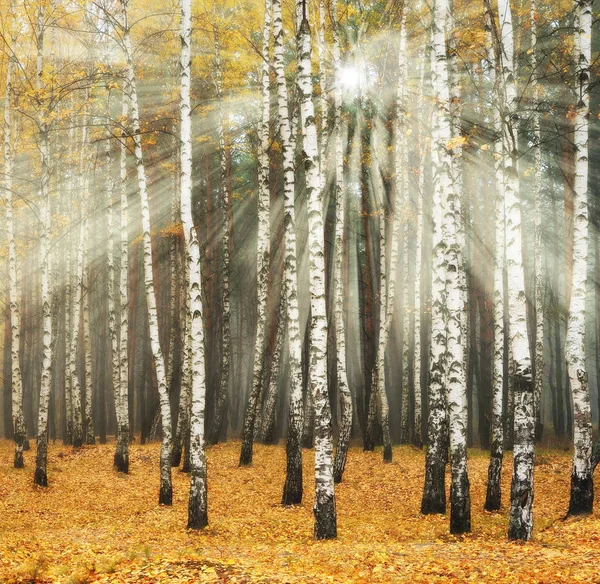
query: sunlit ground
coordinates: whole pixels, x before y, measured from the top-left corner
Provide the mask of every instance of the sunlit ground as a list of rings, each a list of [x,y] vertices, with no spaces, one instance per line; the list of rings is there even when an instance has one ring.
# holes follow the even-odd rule
[[[483,511],[488,455],[476,449],[470,452],[473,534],[460,539],[448,535],[448,517],[423,517],[419,513],[424,461],[423,453],[410,447],[395,447],[393,464],[383,465],[380,452],[364,453],[359,447],[351,450],[344,482],[337,488],[338,540],[330,542],[314,542],[312,536],[313,451],[304,451],[306,501],[298,508],[286,509],[279,505],[284,476],[285,455],[283,446],[256,446],[253,468],[238,469],[239,442],[233,442],[209,449],[209,527],[201,533],[186,531],[188,476],[174,470],[174,504],[171,509],[157,506],[159,444],[131,446],[131,474],[123,477],[112,470],[113,444],[73,451],[58,444],[50,448],[49,479],[52,485],[45,491],[32,485],[33,452],[27,452],[25,471],[12,469],[12,443],[0,441],[0,582],[119,582],[169,583],[214,582],[547,582],[600,582],[600,515],[562,522],[569,497],[570,453],[546,450],[538,452],[535,480],[535,540],[527,545],[506,542],[507,510],[492,515]],[[509,472],[504,473],[504,494],[509,490]],[[511,461],[506,459],[505,472],[511,468]]]

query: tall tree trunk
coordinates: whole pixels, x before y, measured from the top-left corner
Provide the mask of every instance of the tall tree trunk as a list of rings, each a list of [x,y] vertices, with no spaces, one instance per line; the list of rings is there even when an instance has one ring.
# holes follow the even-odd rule
[[[352,428],[353,410],[352,397],[348,383],[348,379],[346,367],[346,332],[344,324],[344,280],[343,276],[344,248],[344,234],[346,214],[346,195],[344,183],[344,159],[342,125],[342,90],[339,80],[335,80],[334,89],[335,125],[334,127],[335,163],[335,211],[336,215],[335,232],[335,251],[334,270],[335,274],[334,309],[334,315],[336,335],[336,358],[337,382],[341,405],[341,421],[334,461],[334,482],[341,482],[346,462],[348,449]],[[336,70],[340,68],[340,31],[337,10],[337,0],[332,0],[331,11],[333,34],[333,57]]]
[[[306,179],[306,196],[308,200],[309,254],[309,266],[311,313],[310,361],[309,368],[310,384],[314,402],[315,416],[315,494],[314,513],[315,517],[314,534],[316,539],[336,538],[337,532],[333,472],[333,450],[330,406],[327,389],[327,321],[325,291],[324,233],[323,218],[323,192],[320,181],[317,135],[312,97],[311,62],[311,34],[306,0],[297,0],[297,13],[302,14],[298,34],[298,67],[297,71],[303,145],[304,166]]]
[[[458,185],[457,152],[451,152],[447,145],[452,138],[451,119],[451,93],[444,30],[444,19],[449,25],[449,33],[454,34],[449,2],[441,0],[435,3],[433,47],[437,63],[433,80],[434,93],[440,106],[438,122],[438,138],[440,162],[438,180],[441,184],[444,219],[443,228],[443,237],[446,247],[445,253],[446,271],[446,342],[447,346],[446,379],[448,396],[449,442],[451,461],[451,496],[450,533],[464,533],[471,531],[470,512],[470,491],[467,467],[467,421],[466,370],[465,348],[466,342],[465,311],[466,279],[463,251],[465,238],[461,214],[461,194]]]
[[[160,344],[157,307],[153,273],[153,251],[152,247],[149,202],[140,131],[140,120],[136,82],[133,63],[133,55],[127,17],[127,8],[128,0],[121,0],[123,15],[123,37],[127,63],[126,72],[126,90],[130,108],[130,114],[133,136],[142,219],[144,272],[144,278],[151,346],[158,385],[162,426],[162,438],[160,460],[160,481],[159,504],[172,505],[171,453],[172,443],[171,413],[169,395],[167,386],[165,362]]]
[[[570,299],[566,341],[566,357],[574,408],[574,454],[568,515],[592,514],[593,506],[593,479],[591,467],[592,441],[592,424],[588,376],[585,360],[585,330],[588,246],[588,162],[589,140],[589,95],[592,23],[592,0],[575,0],[575,20],[574,56],[577,67],[578,88],[574,137],[575,160],[573,251],[572,289]]]
[[[40,212],[40,265],[42,316],[42,329],[41,380],[38,415],[36,466],[34,481],[38,486],[47,486],[48,411],[50,397],[52,353],[51,348],[52,325],[50,280],[50,226],[51,222],[49,189],[50,185],[49,150],[47,110],[47,105],[43,102],[43,98],[39,97],[38,107],[39,115],[38,121],[41,168],[40,193],[41,197]],[[39,6],[36,35],[37,39],[37,83],[36,88],[41,96],[43,89],[43,72],[44,66],[43,57],[45,18],[43,5]]]
[[[187,527],[193,529],[202,529],[208,524],[207,505],[207,472],[204,442],[205,421],[204,417],[206,388],[205,377],[205,358],[202,313],[202,305],[200,249],[196,228],[193,223],[192,208],[192,148],[190,92],[191,78],[191,0],[181,0],[181,73],[180,104],[181,126],[181,215],[189,274],[188,292],[190,312],[188,316],[190,323],[191,393],[192,397],[190,427],[190,469],[191,477]]]
[[[217,443],[221,434],[223,423],[226,418],[231,366],[230,297],[230,267],[232,243],[231,238],[233,225],[232,214],[232,202],[227,173],[227,153],[225,141],[225,117],[223,105],[223,93],[221,53],[218,25],[214,24],[215,80],[218,108],[218,130],[220,165],[220,181],[222,224],[222,243],[223,249],[221,257],[222,297],[222,346],[220,382],[215,409],[215,416],[208,441],[213,444]],[[218,6],[215,1],[214,6]]]
[[[505,251],[505,212],[504,193],[503,148],[501,122],[499,113],[494,112],[492,121],[494,132],[498,135],[499,142],[495,142],[492,151],[494,159],[495,183],[495,213],[494,218],[495,246],[493,269],[493,353],[492,376],[492,439],[485,506],[486,511],[499,511],[501,504],[501,475],[503,459],[504,439],[503,401],[504,385],[504,352],[505,340],[504,317],[505,308],[504,285]],[[492,89],[496,91],[499,80],[499,59],[498,48],[493,40],[494,29],[493,18],[489,1],[485,5],[485,12],[489,51],[487,62],[488,73],[492,82]]]
[[[252,385],[244,417],[240,461],[240,466],[251,464],[256,412],[261,395],[264,367],[267,322],[266,315],[267,304],[270,245],[270,230],[269,152],[270,84],[270,58],[271,18],[271,0],[266,0],[263,29],[263,60],[261,81],[262,85],[262,116],[260,132],[261,141],[259,159],[258,233],[257,238],[257,312],[256,333],[252,374]],[[282,140],[285,150],[286,146],[282,129]],[[277,8],[273,4],[273,12]],[[287,106],[287,92],[285,98]]]
[[[533,116],[534,148],[534,219],[535,225],[534,242],[535,322],[534,394],[534,412],[536,423],[536,439],[540,440],[543,428],[541,418],[541,401],[543,390],[544,352],[544,324],[543,301],[543,278],[542,259],[543,255],[542,236],[542,160],[541,145],[540,116],[536,106]],[[538,104],[540,100],[540,94],[537,76],[537,23],[536,0],[531,0],[530,14],[531,42],[530,53],[531,51],[532,88],[534,104]]]
[[[521,217],[518,166],[518,130],[516,125],[518,100],[514,67],[514,35],[509,0],[499,0],[499,28],[494,36],[498,46],[502,72],[501,88],[503,124],[505,197],[506,219],[506,261],[507,267],[510,347],[510,363],[514,376],[514,455],[513,478],[511,486],[511,507],[508,533],[509,539],[530,540],[533,524],[532,506],[533,498],[534,427],[532,371],[530,349],[528,341],[522,243],[521,238]]]
[[[14,468],[24,468],[23,447],[27,438],[25,422],[23,412],[23,389],[20,362],[20,313],[17,286],[17,265],[14,229],[12,192],[14,159],[12,139],[13,78],[16,64],[16,56],[11,52],[8,63],[6,77],[6,87],[4,111],[4,200],[6,207],[6,225],[8,244],[8,271],[9,281],[8,289],[10,333],[9,344],[11,369],[10,373],[12,396],[12,419],[13,437],[15,445]],[[16,26],[13,0],[10,6],[10,14],[12,21],[10,26],[11,37],[9,50],[14,52],[16,48]],[[8,372],[5,368],[4,376],[9,377]]]
[[[120,313],[120,331],[118,348],[113,346],[113,350],[118,349],[117,357],[118,361],[118,378],[112,380],[118,384],[114,388],[117,413],[117,443],[114,458],[114,465],[120,472],[128,473],[129,467],[129,433],[130,429],[129,412],[129,389],[130,385],[128,344],[130,324],[129,319],[128,253],[129,245],[129,232],[127,178],[127,131],[124,127],[121,133],[120,160],[120,238],[119,246],[120,256],[119,291]],[[122,116],[124,120],[128,120],[128,102],[124,94],[122,101]]]
[[[288,109],[288,97],[285,77],[283,48],[284,34],[281,7],[281,0],[273,0],[272,6],[273,14],[274,60],[276,74],[279,127],[283,151],[284,196],[285,255],[284,264],[285,286],[287,302],[287,328],[290,365],[290,397],[288,430],[286,444],[286,477],[282,499],[283,505],[298,504],[302,501],[302,451],[301,447],[302,425],[302,342],[300,334],[296,232],[294,165],[295,149],[292,144],[292,139]]]
[[[427,443],[425,471],[425,480],[421,508],[422,514],[446,513],[445,469],[447,460],[447,444],[448,426],[446,386],[446,334],[444,313],[445,309],[446,268],[445,243],[442,230],[444,218],[442,199],[441,181],[436,180],[441,162],[440,157],[440,150],[437,146],[439,139],[439,119],[442,113],[434,106],[432,116],[431,162],[434,181],[432,207],[433,211],[432,220],[433,226],[431,304],[431,336],[429,369]],[[432,78],[438,75],[436,69],[437,52],[432,51],[431,58]],[[436,26],[442,25],[442,43],[444,17]]]

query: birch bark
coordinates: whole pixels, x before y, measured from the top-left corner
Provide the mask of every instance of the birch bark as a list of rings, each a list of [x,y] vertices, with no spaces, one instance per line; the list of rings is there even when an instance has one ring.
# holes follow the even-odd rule
[[[493,276],[493,324],[492,405],[492,441],[486,493],[485,511],[499,511],[501,504],[501,475],[503,459],[504,436],[503,403],[505,330],[504,329],[504,309],[505,226],[504,180],[503,165],[503,147],[500,113],[502,103],[493,109],[491,125],[499,140],[493,143],[492,154],[494,159],[495,185],[495,211],[494,218],[495,246]],[[493,32],[493,17],[489,0],[485,4],[485,16],[489,50],[486,66],[493,94],[497,92],[499,59],[494,47]]]
[[[17,62],[16,57],[16,20],[13,1],[11,1],[9,14],[11,21],[10,28],[11,32],[10,43],[8,50],[9,57],[6,76],[6,85],[4,111],[4,169],[3,196],[6,209],[6,225],[8,245],[9,301],[10,307],[11,345],[12,412],[13,432],[15,445],[14,462],[14,468],[24,468],[23,456],[24,444],[27,439],[25,421],[23,411],[23,388],[20,364],[20,314],[17,284],[17,266],[12,197],[14,160],[12,136],[13,122],[12,118],[13,98],[13,79]]]
[[[533,525],[532,506],[533,502],[534,420],[531,358],[527,335],[526,306],[521,237],[521,213],[519,195],[519,180],[517,164],[518,154],[518,140],[516,123],[518,119],[517,106],[518,99],[514,69],[514,35],[509,0],[499,0],[498,7],[500,25],[498,39],[502,75],[503,123],[503,138],[507,152],[503,158],[504,186],[506,217],[506,258],[508,285],[509,328],[511,357],[514,374],[514,454],[513,477],[511,487],[511,507],[508,533],[509,539],[530,540]]]
[[[353,410],[352,397],[348,383],[346,367],[346,334],[344,322],[344,288],[343,273],[344,251],[344,224],[346,213],[346,195],[344,181],[344,161],[342,117],[342,93],[341,80],[336,77],[334,88],[334,100],[335,116],[334,120],[335,170],[335,211],[336,215],[334,276],[335,280],[334,314],[336,333],[336,353],[337,381],[341,404],[341,420],[338,439],[334,461],[334,482],[341,482],[345,467],[352,426]],[[331,9],[333,36],[333,59],[336,72],[340,71],[340,28],[337,12],[337,0],[332,0]]]
[[[205,353],[202,314],[202,299],[200,261],[200,247],[192,215],[192,147],[190,89],[191,81],[191,0],[181,0],[181,84],[180,88],[181,142],[181,204],[181,214],[189,275],[188,291],[189,301],[189,310],[191,377],[190,462],[190,492],[188,508],[188,529],[202,529],[208,524],[207,505],[207,472],[204,442],[205,425],[204,421],[205,405]]]
[[[574,414],[574,444],[575,448],[571,478],[571,489],[568,515],[592,514],[593,505],[593,479],[591,465],[592,443],[592,423],[588,376],[585,360],[585,328],[588,248],[588,177],[590,74],[592,19],[592,0],[578,0],[574,3],[575,21],[574,57],[577,64],[577,82],[576,91],[577,99],[574,138],[575,159],[573,251],[572,288],[565,349],[568,371],[573,398]]]
[[[140,119],[132,50],[127,13],[128,0],[121,0],[123,19],[123,40],[126,57],[126,89],[129,102],[131,122],[137,171],[138,189],[140,198],[142,219],[144,280],[147,306],[151,348],[157,377],[162,426],[162,436],[160,460],[160,481],[159,504],[172,505],[171,453],[172,445],[171,410],[167,384],[165,362],[160,343],[156,297],[153,276],[153,253],[151,239],[150,210],[140,131]]]
[[[221,55],[221,46],[218,26],[214,25],[215,81],[218,109],[218,128],[220,171],[220,182],[222,218],[222,246],[223,250],[221,258],[222,292],[222,335],[221,376],[214,420],[209,439],[210,443],[214,444],[218,442],[226,415],[231,367],[230,296],[230,264],[232,244],[231,237],[232,225],[231,208],[232,200],[227,178],[227,154],[225,140],[225,116],[223,104],[223,78]]]
[[[286,479],[282,499],[283,505],[298,504],[302,501],[302,450],[301,446],[303,405],[302,392],[302,340],[300,335],[296,230],[294,159],[295,149],[293,145],[288,108],[288,96],[285,75],[283,45],[284,35],[281,5],[281,0],[273,0],[272,6],[273,12],[274,59],[276,77],[279,127],[283,151],[285,251],[284,262],[284,272],[287,303],[287,329],[290,366],[290,392],[289,421],[286,445]]]
[[[37,51],[37,74],[36,89],[38,93],[37,97],[39,138],[41,165],[40,190],[40,261],[42,320],[42,357],[41,380],[38,413],[38,422],[36,464],[34,479],[36,485],[47,486],[48,409],[50,397],[52,352],[51,346],[52,328],[50,277],[50,232],[51,222],[49,192],[50,182],[48,124],[47,113],[47,106],[42,96],[43,87],[45,12],[43,4],[38,9],[36,37]]]
[[[297,73],[303,143],[303,155],[306,180],[306,195],[308,199],[309,255],[309,268],[311,307],[311,328],[309,376],[315,411],[315,499],[314,509],[315,521],[314,533],[316,539],[329,539],[337,536],[333,473],[333,456],[331,417],[327,388],[327,323],[325,289],[324,235],[323,216],[323,195],[321,187],[318,152],[318,144],[312,96],[311,61],[311,34],[306,0],[298,0],[296,10],[301,11],[302,17],[298,33],[298,68]]]

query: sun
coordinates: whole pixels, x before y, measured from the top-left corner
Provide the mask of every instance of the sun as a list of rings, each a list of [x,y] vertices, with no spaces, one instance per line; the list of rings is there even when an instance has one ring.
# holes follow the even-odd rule
[[[338,73],[338,78],[340,83],[343,88],[350,90],[356,89],[360,82],[360,71],[357,67],[351,66],[344,66],[339,68]]]

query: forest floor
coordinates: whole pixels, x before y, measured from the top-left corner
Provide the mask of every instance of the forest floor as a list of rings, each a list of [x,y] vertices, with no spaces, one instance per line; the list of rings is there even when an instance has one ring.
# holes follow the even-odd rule
[[[562,520],[568,505],[571,457],[567,451],[538,450],[535,474],[535,527],[533,541],[525,545],[507,541],[507,507],[512,459],[506,456],[503,477],[504,508],[498,514],[483,512],[488,455],[477,449],[469,451],[473,533],[459,538],[448,535],[448,516],[422,516],[419,512],[424,473],[424,453],[409,446],[394,447],[394,463],[383,465],[380,451],[365,453],[358,447],[351,449],[343,483],[336,488],[338,537],[336,541],[313,541],[313,451],[304,451],[305,500],[301,506],[287,509],[279,505],[285,472],[284,446],[255,446],[253,467],[238,469],[239,441],[209,448],[209,527],[200,533],[186,530],[189,477],[174,468],[174,506],[158,506],[158,444],[131,445],[130,474],[125,477],[112,470],[113,443],[74,450],[57,444],[50,447],[48,489],[33,486],[34,451],[26,452],[26,469],[12,469],[12,442],[0,440],[0,583],[81,583],[304,582],[600,582],[600,513],[581,519]]]

